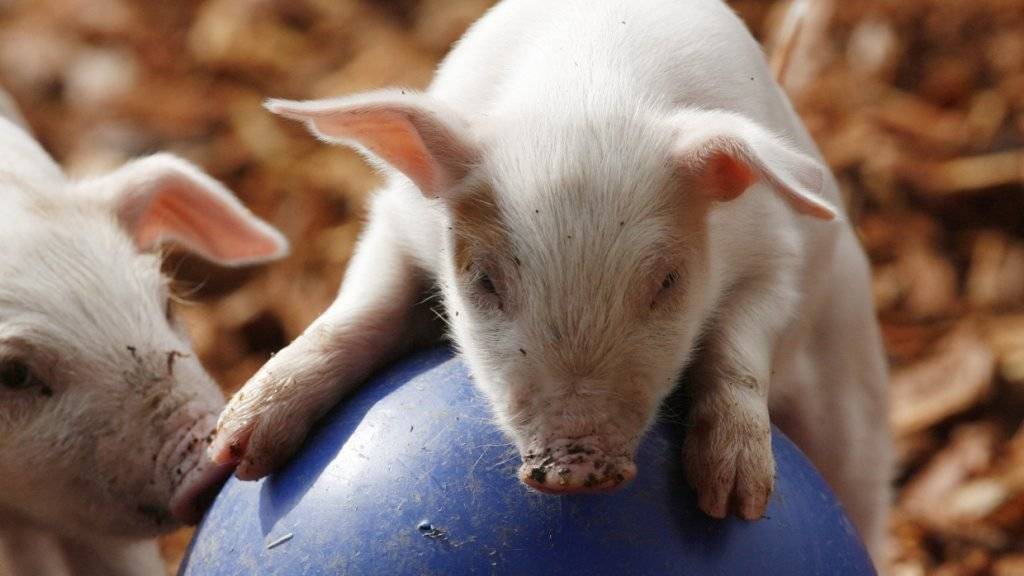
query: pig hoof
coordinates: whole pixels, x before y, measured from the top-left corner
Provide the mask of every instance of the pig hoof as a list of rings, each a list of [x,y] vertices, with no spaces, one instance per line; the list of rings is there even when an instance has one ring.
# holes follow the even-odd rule
[[[301,337],[276,355],[231,398],[219,419],[216,435],[209,448],[210,459],[219,464],[236,464],[235,476],[243,480],[259,479],[282,467],[299,448],[313,424],[336,400],[337,383],[330,370],[330,361],[319,348]]]
[[[692,427],[685,441],[684,462],[690,484],[697,493],[699,508],[711,517],[723,519],[731,512],[746,520],[758,520],[764,516],[774,485],[775,468],[771,445],[770,429],[765,416],[765,423],[754,432],[749,420],[741,416],[733,419],[728,418]]]
[[[281,468],[299,448],[312,425],[326,407],[318,404],[318,395],[309,393],[309,382],[292,377],[282,379],[272,378],[270,373],[261,371],[230,400],[218,423],[216,435],[209,448],[209,456],[216,464],[236,464],[235,476],[243,480],[257,480]]]
[[[209,449],[210,458],[217,464],[236,464],[235,475],[241,480],[256,480],[268,475],[284,465],[301,444],[308,428],[297,422],[288,422],[289,410],[287,405],[271,405],[259,413],[237,422],[228,411],[222,416],[217,435]]]
[[[241,480],[256,480],[268,475],[283,466],[299,447],[304,439],[309,427],[292,402],[271,402],[261,405],[256,411],[239,408],[232,412],[233,402],[222,416],[218,426],[218,432],[209,450],[210,458],[217,464],[236,463],[235,475]]]
[[[217,465],[232,464],[238,464],[244,455],[248,441],[248,437],[252,430],[251,426],[236,426],[228,419],[222,416],[218,424],[217,431],[208,449],[208,456]]]

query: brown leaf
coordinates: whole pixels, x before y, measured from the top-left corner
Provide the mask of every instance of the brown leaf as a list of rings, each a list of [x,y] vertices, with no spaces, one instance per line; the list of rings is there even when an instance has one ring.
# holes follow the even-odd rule
[[[992,568],[992,576],[1024,576],[1024,554],[1017,554],[1010,554],[1002,557],[996,560]]]
[[[950,511],[944,506],[938,505],[944,502],[948,494],[974,474],[990,465],[998,436],[998,429],[992,424],[983,422],[960,425],[951,436],[951,442],[934,456],[926,467],[909,481],[902,492],[900,507],[913,515],[934,520],[948,520]]]
[[[917,432],[973,407],[989,396],[992,390],[992,378],[995,368],[995,357],[987,344],[970,325],[963,325],[936,345],[935,350],[928,358],[894,373],[891,380],[891,407],[890,422],[895,434],[901,436]]]
[[[907,161],[898,166],[899,173],[916,189],[926,195],[938,197],[960,194],[967,194],[994,187],[1009,185],[1021,185],[1024,181],[1024,150],[1012,150],[976,156],[969,156],[943,161]]]

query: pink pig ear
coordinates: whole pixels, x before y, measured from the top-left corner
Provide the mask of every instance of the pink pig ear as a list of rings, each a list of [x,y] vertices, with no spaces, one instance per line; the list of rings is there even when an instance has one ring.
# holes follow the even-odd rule
[[[824,220],[834,220],[838,215],[837,209],[819,195],[823,186],[825,168],[811,158],[790,148],[786,143],[757,124],[739,115],[721,111],[683,111],[672,119],[677,131],[672,156],[682,172],[695,177],[694,186],[697,191],[716,201],[727,201],[735,199],[757,182],[766,182],[796,212]]]
[[[353,146],[390,165],[408,177],[425,196],[432,198],[450,196],[454,185],[464,177],[477,156],[465,122],[457,113],[429,96],[414,91],[381,90],[343,98],[301,102],[281,100],[267,100],[266,108],[276,114],[292,119],[305,121],[311,132],[326,141]]]
[[[228,189],[188,162],[169,154],[158,154],[131,162],[105,176],[84,182],[83,186],[106,199],[140,250],[148,251],[168,242],[175,243],[205,258],[222,265],[233,266],[266,261],[282,257],[288,253],[288,243],[281,233],[255,216],[240,203]]]

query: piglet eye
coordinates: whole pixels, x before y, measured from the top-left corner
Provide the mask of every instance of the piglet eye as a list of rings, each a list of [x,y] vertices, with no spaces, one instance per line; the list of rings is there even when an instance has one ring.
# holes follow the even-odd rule
[[[666,291],[670,289],[674,286],[678,279],[678,273],[674,271],[666,276],[663,281],[661,285],[661,290],[662,292]]]
[[[23,390],[32,386],[35,380],[30,369],[24,362],[13,360],[11,361],[0,361],[0,386],[14,390]]]
[[[489,276],[486,272],[480,272],[478,277],[477,282],[480,288],[487,293],[494,295],[498,294],[497,293],[496,288],[493,282]]]

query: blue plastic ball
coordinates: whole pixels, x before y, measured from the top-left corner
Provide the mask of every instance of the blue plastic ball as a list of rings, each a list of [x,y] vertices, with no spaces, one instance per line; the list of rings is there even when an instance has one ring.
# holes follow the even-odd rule
[[[264,574],[437,575],[504,574],[536,576],[545,575],[874,575],[868,554],[830,489],[800,451],[777,430],[772,437],[778,473],[767,517],[755,522],[710,519],[697,508],[695,496],[684,480],[680,454],[683,429],[676,421],[659,422],[646,437],[637,454],[638,476],[629,486],[608,495],[547,496],[528,490],[517,480],[518,453],[493,423],[487,404],[472,385],[464,365],[443,348],[412,356],[382,372],[330,413],[289,466],[260,482],[228,481],[197,530],[179,574],[204,576]]]

